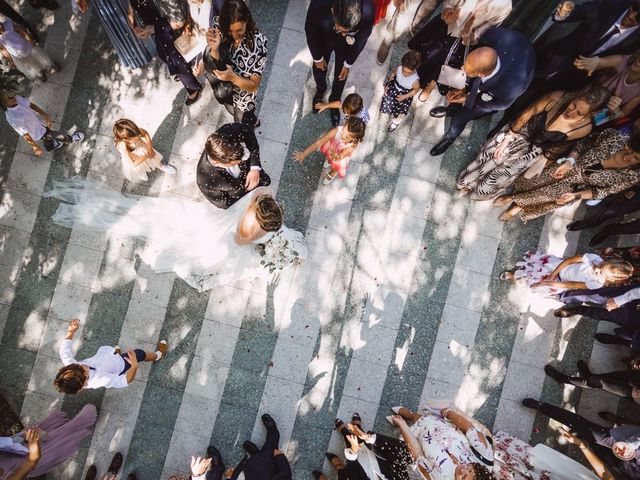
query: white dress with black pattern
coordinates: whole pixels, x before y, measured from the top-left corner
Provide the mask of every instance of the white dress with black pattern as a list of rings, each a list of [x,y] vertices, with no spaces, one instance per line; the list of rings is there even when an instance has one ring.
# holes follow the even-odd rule
[[[256,31],[251,47],[245,35],[237,49],[231,46],[230,51],[231,66],[234,73],[244,78],[250,78],[255,75],[262,75],[267,61],[268,43],[266,36],[261,31]],[[243,90],[234,84],[233,106],[244,112],[249,112],[255,110],[257,93]],[[218,16],[214,20],[214,25],[218,26]]]

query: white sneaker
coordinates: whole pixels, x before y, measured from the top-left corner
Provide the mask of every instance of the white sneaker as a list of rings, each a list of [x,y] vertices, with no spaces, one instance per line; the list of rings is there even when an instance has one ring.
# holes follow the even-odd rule
[[[177,173],[177,169],[173,165],[165,164],[161,164],[159,168],[161,170],[167,174],[172,175],[176,174]]]
[[[332,166],[331,165],[328,160],[325,160],[324,165],[323,163],[323,167],[324,169],[328,169]]]
[[[71,138],[73,142],[73,143],[77,143],[83,140],[84,140],[85,136],[84,133],[80,132],[76,132],[71,135]]]

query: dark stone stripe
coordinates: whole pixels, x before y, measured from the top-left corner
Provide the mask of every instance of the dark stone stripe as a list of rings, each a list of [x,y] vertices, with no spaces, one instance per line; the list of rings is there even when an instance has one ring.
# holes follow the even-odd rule
[[[544,219],[542,218],[523,224],[517,219],[505,225],[499,245],[488,291],[492,302],[483,308],[468,369],[474,366],[484,370],[493,362],[508,366],[515,341],[520,317],[519,306],[508,301],[508,291],[512,284],[498,280],[499,273],[513,269],[517,261],[521,259],[525,252],[537,248]],[[493,426],[503,388],[506,368],[500,372],[500,383],[492,385],[497,379],[495,375],[481,384],[481,391],[489,396],[473,416],[488,426]]]
[[[198,339],[206,310],[210,292],[200,293],[178,278],[174,283],[168,304],[167,313],[160,334],[160,339],[168,339],[170,348],[165,359],[152,365],[135,427],[132,426],[134,433],[127,455],[126,474],[135,470],[139,475],[144,472],[144,478],[160,478],[165,458],[169,448],[174,426],[179,410]],[[169,374],[179,360],[181,362],[185,359],[183,375]]]

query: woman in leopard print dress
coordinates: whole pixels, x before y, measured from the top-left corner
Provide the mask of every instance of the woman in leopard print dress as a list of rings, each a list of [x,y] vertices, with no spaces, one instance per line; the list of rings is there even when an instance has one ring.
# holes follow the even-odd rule
[[[496,207],[512,202],[512,206],[500,216],[502,220],[508,220],[517,215],[525,222],[551,212],[558,208],[581,200],[594,199],[598,200],[627,189],[640,182],[640,134],[629,135],[612,129],[593,134],[576,145],[575,151],[571,153],[569,159],[560,165],[553,164],[546,167],[539,177],[529,179],[522,177],[515,181],[512,194],[499,198],[496,202]]]

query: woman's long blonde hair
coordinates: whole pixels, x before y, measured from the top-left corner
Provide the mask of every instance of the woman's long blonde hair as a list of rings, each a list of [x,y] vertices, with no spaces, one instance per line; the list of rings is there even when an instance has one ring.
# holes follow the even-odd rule
[[[608,260],[599,265],[601,271],[605,276],[607,285],[622,283],[633,275],[634,269],[633,265],[627,261],[619,259],[611,259],[613,260]]]
[[[138,138],[142,136],[142,130],[132,121],[128,119],[123,118],[118,120],[114,123],[113,128],[114,141],[116,145],[121,142],[127,143],[133,139]]]

